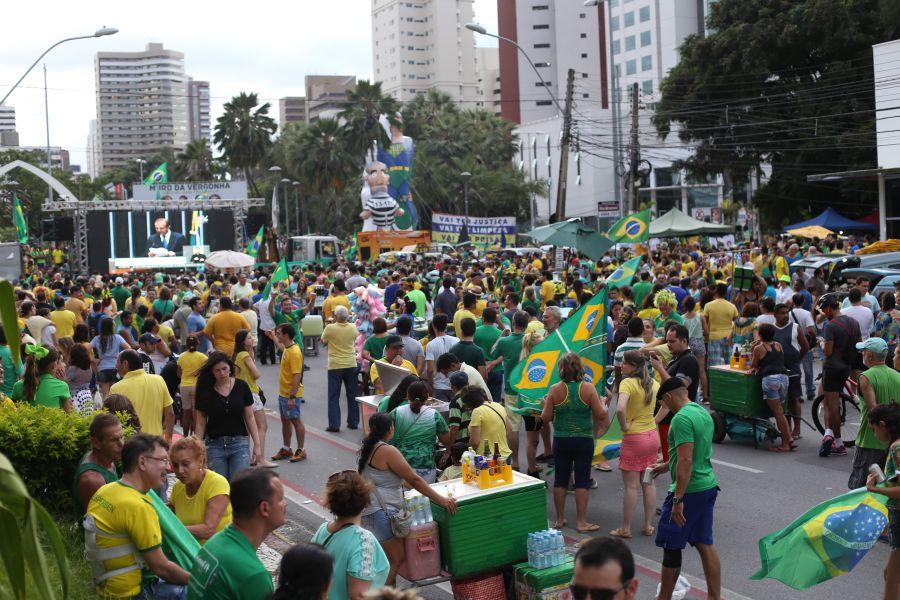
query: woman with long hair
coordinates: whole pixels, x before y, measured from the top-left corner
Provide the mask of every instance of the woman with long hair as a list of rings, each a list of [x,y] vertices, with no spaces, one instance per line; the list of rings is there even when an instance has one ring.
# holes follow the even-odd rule
[[[59,352],[52,348],[48,348],[38,345],[27,344],[25,350],[26,357],[24,377],[13,386],[12,400],[17,401],[23,401],[52,408],[61,408],[67,412],[72,412],[73,408],[68,385],[65,381],[65,365]]]
[[[249,330],[241,329],[235,335],[234,350],[232,358],[236,369],[236,377],[246,383],[250,389],[253,396],[252,410],[256,423],[260,441],[264,444],[267,430],[267,420],[261,390],[258,383],[260,372],[253,357],[254,344]],[[277,465],[264,459],[258,463],[256,459],[251,461],[251,466],[262,466],[271,468]]]
[[[408,401],[407,394],[410,385],[421,380],[417,375],[406,375],[400,382],[390,396],[385,396],[379,403],[378,410],[381,412],[389,413],[400,406],[404,404]]]
[[[358,472],[374,486],[370,503],[362,512],[362,526],[372,532],[383,548],[390,563],[390,571],[387,578],[387,585],[393,585],[398,569],[404,561],[404,540],[394,536],[390,522],[390,517],[403,509],[403,485],[419,492],[453,514],[456,508],[455,500],[438,495],[410,465],[398,449],[389,444],[394,434],[394,421],[388,413],[377,413],[369,418],[367,435],[363,440],[359,452]]]
[[[66,369],[66,378],[75,411],[82,412],[92,407],[91,383],[93,374],[93,364],[87,349],[81,344],[75,344],[70,351]]]
[[[235,378],[235,365],[227,355],[219,351],[213,351],[197,373],[195,419],[195,436],[205,441],[210,467],[230,481],[238,472],[249,467],[251,460],[248,433],[253,442],[253,453],[258,461],[262,460],[262,448],[252,409],[253,397],[249,387],[244,381]]]
[[[654,418],[655,398],[659,385],[652,376],[646,357],[638,349],[624,352],[621,369],[622,377],[619,387],[616,416],[623,434],[619,465],[624,485],[622,524],[609,535],[631,539],[631,521],[634,513],[638,488],[642,490],[644,510],[644,523],[642,532],[646,537],[654,534],[652,519],[655,514],[656,500],[654,483],[644,484],[641,478],[643,471],[656,463],[660,445],[659,433]]]
[[[407,392],[408,403],[400,406],[390,413],[396,430],[396,434],[392,443],[421,477],[428,483],[434,483],[436,479],[435,448],[435,439],[439,438],[444,445],[448,447],[455,441],[444,418],[434,409],[424,405],[429,396],[428,385],[420,379],[409,385]]]
[[[91,347],[93,351],[97,373],[97,381],[100,385],[101,393],[104,398],[108,395],[111,385],[118,380],[118,375],[116,364],[119,353],[124,350],[130,349],[128,342],[121,336],[114,331],[114,320],[105,318],[100,320],[100,333],[91,340]]]
[[[103,401],[102,408],[112,414],[122,414],[126,416],[126,420],[123,422],[123,426],[131,427],[135,433],[140,433],[141,429],[141,422],[136,410],[130,400],[125,396],[121,394],[109,394]]]
[[[273,600],[328,600],[333,572],[333,558],[324,548],[316,544],[301,542],[288,549],[282,557],[278,571],[278,586],[271,598]]]
[[[162,286],[159,291],[159,297],[152,302],[151,309],[156,319],[160,322],[166,321],[171,317],[175,310],[175,305],[171,298],[171,292],[168,287]]]

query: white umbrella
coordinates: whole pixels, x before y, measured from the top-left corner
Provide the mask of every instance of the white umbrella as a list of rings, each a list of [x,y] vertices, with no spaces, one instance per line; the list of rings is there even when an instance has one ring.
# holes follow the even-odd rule
[[[245,253],[228,250],[221,250],[210,253],[207,257],[205,263],[207,267],[218,269],[239,269],[251,267],[255,264],[256,260],[255,258]]]

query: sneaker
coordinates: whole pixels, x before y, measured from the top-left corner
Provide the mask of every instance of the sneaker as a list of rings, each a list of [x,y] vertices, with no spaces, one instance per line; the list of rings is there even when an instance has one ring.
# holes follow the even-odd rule
[[[297,449],[297,450],[290,459],[290,463],[294,463],[307,459],[307,452],[303,449]]]
[[[832,451],[832,447],[834,443],[834,438],[830,435],[825,435],[822,439],[819,451],[819,457],[826,457],[830,455]]]
[[[831,455],[842,456],[846,456],[848,453],[846,446],[842,444],[841,446],[837,447],[831,449]]]
[[[271,460],[276,461],[291,458],[293,454],[290,448],[281,448],[276,454],[271,457]]]

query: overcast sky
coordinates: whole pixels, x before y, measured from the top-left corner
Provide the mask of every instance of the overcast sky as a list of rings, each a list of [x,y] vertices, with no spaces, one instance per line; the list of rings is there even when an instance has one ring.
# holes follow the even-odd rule
[[[119,28],[118,35],[68,42],[56,48],[46,58],[49,102],[50,144],[70,150],[71,161],[86,170],[85,151],[89,120],[96,118],[94,58],[96,51],[142,51],[148,42],[162,43],[165,48],[184,52],[186,74],[210,82],[213,126],[223,103],[241,91],[256,91],[262,100],[272,102],[271,115],[277,120],[277,98],[303,94],[304,76],[316,74],[350,74],[369,79],[373,73],[371,43],[371,0],[300,0],[263,3],[197,0],[158,0],[148,3],[96,0],[79,3],[57,0],[37,2],[5,2],[2,10],[4,26],[0,42],[0,99],[24,71],[49,45],[63,38],[89,34],[103,26]],[[15,107],[21,145],[45,146],[46,138],[42,68],[39,63],[5,103]],[[490,31],[496,31],[496,0],[475,0],[475,18]],[[481,37],[479,45],[492,45],[493,40]]]

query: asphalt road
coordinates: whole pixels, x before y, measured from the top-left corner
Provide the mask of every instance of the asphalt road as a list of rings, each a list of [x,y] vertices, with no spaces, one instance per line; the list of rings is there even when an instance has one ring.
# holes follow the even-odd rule
[[[723,567],[724,598],[786,599],[881,598],[882,572],[890,550],[886,544],[878,543],[861,563],[849,574],[805,591],[796,591],[774,580],[752,581],[747,578],[759,568],[758,539],[781,528],[814,505],[846,491],[846,484],[852,461],[852,452],[847,457],[818,458],[818,435],[805,426],[798,450],[786,455],[753,448],[753,444],[730,441],[714,446],[714,465],[721,489],[716,506],[714,534]],[[320,356],[306,358],[311,370],[305,373],[305,403],[302,408],[307,430],[306,447],[310,459],[296,464],[281,462],[278,470],[289,491],[288,522],[266,542],[281,552],[294,542],[307,540],[328,515],[320,501],[326,478],[335,471],[355,467],[355,456],[362,432],[343,429],[338,433],[325,433],[327,395],[326,356],[323,348]],[[603,534],[618,526],[621,515],[622,483],[618,471],[605,473],[594,470],[599,487],[591,492],[588,519],[601,525]],[[629,543],[636,557],[640,584],[638,599],[654,598],[662,554],[651,539],[639,535],[640,500],[633,527],[635,536]],[[269,428],[266,441],[266,455],[273,455],[280,446],[281,436],[276,407],[278,366],[261,366],[261,384],[269,400]],[[706,598],[701,565],[697,553],[689,549],[684,554],[683,573],[694,586],[687,598]],[[427,598],[451,598],[448,584],[423,589],[422,595]],[[574,499],[570,494],[567,506],[569,523],[575,523]],[[658,497],[663,498],[668,479],[660,476],[657,481]],[[568,527],[565,532],[571,543],[584,537]],[[548,494],[548,515],[553,518],[552,500]],[[802,405],[808,421],[809,403]]]

